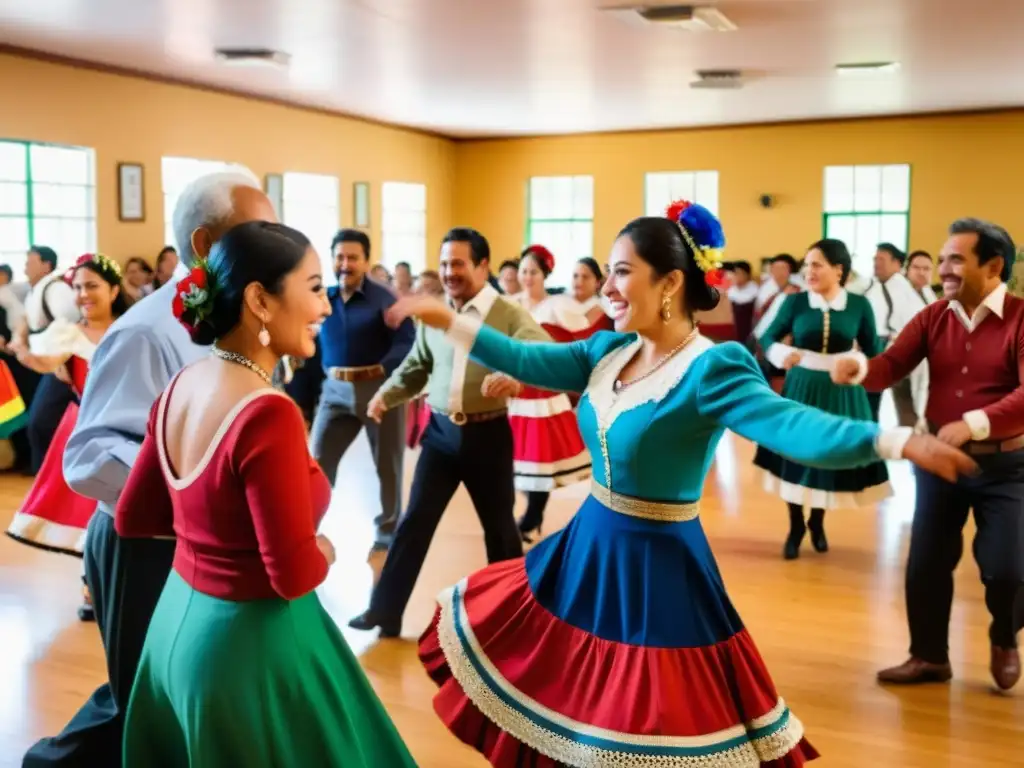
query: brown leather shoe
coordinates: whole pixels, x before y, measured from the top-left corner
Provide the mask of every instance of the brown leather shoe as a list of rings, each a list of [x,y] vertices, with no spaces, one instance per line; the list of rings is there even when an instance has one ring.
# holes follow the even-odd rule
[[[905,685],[925,683],[939,683],[948,682],[952,676],[952,671],[949,663],[941,664],[930,663],[915,657],[912,657],[900,665],[882,670],[877,675],[878,682],[900,685]]]
[[[1001,648],[993,645],[991,649],[991,655],[990,670],[993,678],[998,687],[1003,690],[1011,690],[1021,678],[1021,663],[1018,649]]]

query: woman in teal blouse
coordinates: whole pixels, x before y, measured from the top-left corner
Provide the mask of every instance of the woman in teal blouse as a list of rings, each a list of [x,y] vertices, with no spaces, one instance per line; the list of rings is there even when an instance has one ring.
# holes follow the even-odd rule
[[[851,270],[851,259],[844,242],[827,238],[812,245],[805,259],[807,291],[786,297],[776,317],[759,341],[770,363],[787,371],[782,396],[831,414],[871,422],[873,414],[864,388],[836,386],[829,378],[833,360],[852,350],[855,343],[868,358],[880,352],[872,307],[865,297],[847,292],[844,287]],[[761,443],[755,456],[755,464],[765,470],[765,489],[776,493],[788,504],[791,527],[782,552],[786,559],[797,559],[804,534],[809,529],[814,550],[824,553],[829,549],[823,522],[826,509],[871,506],[892,494],[885,463],[878,461],[855,467],[825,468],[787,456]],[[805,524],[804,507],[811,508],[810,519]],[[792,346],[780,342],[792,335]]]
[[[611,275],[602,293],[610,300],[616,330],[568,344],[516,342],[431,298],[404,298],[391,309],[392,321],[411,315],[444,330],[480,363],[540,388],[584,392],[578,411],[581,431],[594,460],[591,494],[565,528],[536,545],[524,559],[495,563],[442,593],[438,614],[420,642],[420,657],[440,689],[433,706],[450,730],[498,766],[759,766],[794,768],[818,756],[804,737],[803,726],[776,691],[754,643],[730,601],[699,520],[700,495],[717,444],[726,427],[806,464],[832,468],[870,465],[882,456],[912,458],[930,471],[949,477],[974,466],[966,456],[928,436],[912,436],[909,430],[881,433],[877,425],[825,414],[773,394],[750,354],[736,342],[715,346],[697,333],[691,313],[715,306],[718,291],[706,284],[703,270],[721,239],[718,221],[700,206],[677,206],[678,218],[638,218],[622,230],[611,252]]]

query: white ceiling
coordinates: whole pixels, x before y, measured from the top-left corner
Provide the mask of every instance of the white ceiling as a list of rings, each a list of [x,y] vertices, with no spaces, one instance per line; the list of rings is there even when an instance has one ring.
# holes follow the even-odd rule
[[[709,0],[741,28],[729,33],[697,33],[639,23],[597,10],[622,0],[0,0],[0,42],[62,56],[254,94],[455,136],[522,135],[729,124],[1019,106],[1024,103],[1024,0]],[[213,48],[225,46],[266,47],[288,52],[293,58],[288,70],[230,68],[214,60]],[[689,89],[695,68],[741,68],[755,73],[744,88],[732,92]],[[897,75],[838,77],[832,69],[839,62],[900,61]]]

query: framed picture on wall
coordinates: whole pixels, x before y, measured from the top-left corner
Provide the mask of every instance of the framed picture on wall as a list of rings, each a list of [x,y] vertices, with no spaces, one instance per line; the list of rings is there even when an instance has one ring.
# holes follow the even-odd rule
[[[354,182],[354,226],[358,228],[368,228],[370,225],[370,182]]]
[[[275,211],[279,220],[283,220],[283,174],[266,174],[265,179],[265,191]]]
[[[145,218],[143,179],[144,175],[142,164],[134,163],[118,163],[118,184],[119,220],[125,222],[143,222]]]

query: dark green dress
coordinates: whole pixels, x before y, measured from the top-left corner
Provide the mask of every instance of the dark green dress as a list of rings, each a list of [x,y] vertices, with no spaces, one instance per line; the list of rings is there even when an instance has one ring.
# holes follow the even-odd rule
[[[881,351],[872,309],[867,298],[844,291],[829,305],[818,295],[806,292],[786,297],[775,320],[759,340],[768,354],[772,345],[792,334],[795,350],[809,353],[801,365],[793,368],[787,374],[782,394],[788,398],[832,414],[867,421],[874,420],[867,395],[863,387],[834,385],[829,374],[824,368],[822,355],[833,355],[851,351],[856,343],[864,354],[871,357]],[[871,506],[892,494],[885,463],[877,462],[856,469],[830,470],[812,468],[789,460],[759,445],[754,464],[765,470],[765,488],[789,502],[812,508],[830,509],[848,507]],[[805,439],[814,440],[815,435],[807,435]]]

